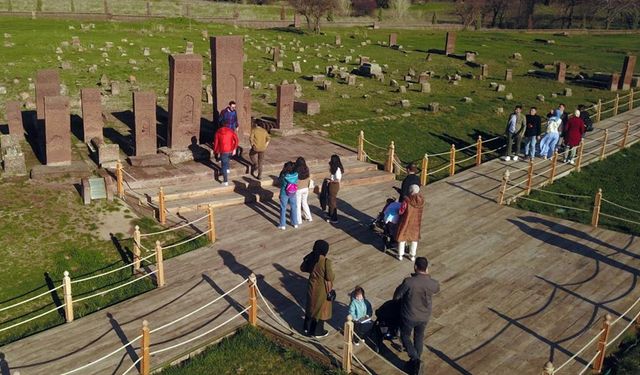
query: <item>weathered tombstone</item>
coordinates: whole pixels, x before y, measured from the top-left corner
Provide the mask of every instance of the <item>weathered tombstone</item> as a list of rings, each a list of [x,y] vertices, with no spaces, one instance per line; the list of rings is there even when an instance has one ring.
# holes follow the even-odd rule
[[[110,88],[111,94],[112,96],[116,96],[120,95],[120,85],[118,81],[112,81],[110,82],[111,90]]]
[[[8,101],[6,104],[6,118],[7,118],[9,134],[13,136],[23,136],[24,130],[22,119],[22,113],[20,107],[20,103],[16,101]]]
[[[293,113],[294,109],[293,107],[295,86],[291,84],[289,85],[281,85],[277,86],[277,129],[289,129],[293,128]]]
[[[36,110],[37,120],[44,120],[45,116],[44,105],[44,98],[47,96],[60,96],[60,79],[57,70],[51,69],[37,71],[36,80]]]
[[[379,22],[378,21],[374,21],[372,27],[375,31],[376,30],[380,28]]]
[[[439,103],[437,102],[432,102],[428,104],[427,109],[430,113],[431,112],[435,113],[439,111]]]
[[[194,49],[193,42],[187,42],[186,47],[185,54],[192,54],[194,53]]]
[[[81,103],[83,126],[83,139],[85,143],[89,143],[92,138],[96,137],[102,139],[103,137],[103,127],[102,112],[101,95],[99,89],[93,88],[85,88],[81,90]]]
[[[620,89],[625,90],[630,90],[632,81],[636,62],[636,56],[629,55],[625,57],[622,70],[621,77],[619,84]]]
[[[341,39],[340,35],[336,35],[335,38],[335,44],[336,46],[340,46],[341,44]]]
[[[240,114],[242,118],[247,119],[248,122],[251,123],[252,113],[252,101],[251,90],[247,87],[243,87],[243,99],[241,102],[242,104]],[[250,126],[246,126],[242,128],[243,133],[246,135],[250,134]]]
[[[201,113],[201,95],[202,91],[201,82],[202,68],[203,64],[201,55],[192,55],[180,54],[182,55],[169,56],[169,103],[168,108],[169,114],[167,142],[168,147],[174,149],[187,149],[194,141],[197,143],[200,129]]]
[[[243,81],[243,36],[217,36],[210,39],[212,62],[211,66],[212,70],[212,77],[214,88],[214,119],[217,120],[220,112],[227,106],[230,101],[235,101],[237,108],[242,108],[244,86]],[[238,123],[243,133],[250,131],[250,118],[245,118],[241,112],[238,112]]]
[[[301,19],[300,14],[296,13],[294,16],[294,28],[300,28],[301,26]]]
[[[390,34],[389,35],[389,43],[388,43],[390,47],[397,46],[397,33],[392,33]]]
[[[506,69],[505,72],[505,81],[512,81],[512,78],[513,74],[512,69]]]
[[[447,55],[454,53],[455,49],[456,39],[456,33],[454,32],[447,32],[446,34],[445,49],[445,55],[449,56]]]
[[[365,56],[359,56],[359,64],[361,65],[365,63],[368,63],[369,61],[369,57]]]
[[[496,91],[499,92],[504,92],[506,90],[506,86],[501,84],[498,84],[496,87]]]
[[[331,89],[331,85],[332,85],[331,81],[326,80],[324,81],[323,82],[322,87],[324,91],[330,91]]]
[[[488,64],[483,64],[481,67],[481,75],[482,79],[486,78],[488,77],[489,69],[488,71],[489,67]]]
[[[292,63],[292,69],[294,73],[300,73],[302,72],[301,70],[300,63],[299,61],[295,61],[293,62]]]
[[[420,84],[421,86],[421,93],[430,93],[431,91],[431,87],[429,82],[424,82]]]
[[[71,149],[70,126],[69,98],[61,96],[45,96],[44,101],[45,133],[45,157],[46,165],[67,165],[71,163]]]
[[[349,74],[347,78],[347,84],[350,86],[355,86],[356,84],[356,75],[350,74]]]
[[[294,101],[294,111],[296,112],[303,113],[307,115],[314,115],[320,113],[320,105],[318,101],[314,100],[306,102],[304,101]]]
[[[561,83],[565,83],[566,67],[566,63],[562,62],[559,62],[556,67],[556,80]]]
[[[135,121],[135,156],[152,155],[157,153],[157,136],[156,113],[156,96],[154,92],[148,91],[133,92],[133,106]]]
[[[274,47],[273,49],[272,60],[275,62],[277,62],[281,60],[280,58],[281,56],[280,51],[280,47]]]
[[[428,82],[429,78],[430,78],[428,74],[426,73],[421,73],[418,77],[418,83],[420,84]]]
[[[468,62],[475,62],[476,54],[477,53],[469,52],[465,52],[465,61]]]
[[[612,91],[617,91],[619,86],[620,76],[618,73],[612,73],[609,84],[609,90]]]
[[[72,36],[72,46],[75,47],[80,47],[81,43],[80,44],[80,40],[78,36]]]
[[[119,146],[116,144],[106,144],[102,138],[95,137],[90,140],[90,142],[96,152],[98,164],[103,168],[114,168],[116,164],[119,159]]]
[[[312,83],[313,82],[323,82],[326,77],[325,75],[321,74],[315,74],[311,76]]]

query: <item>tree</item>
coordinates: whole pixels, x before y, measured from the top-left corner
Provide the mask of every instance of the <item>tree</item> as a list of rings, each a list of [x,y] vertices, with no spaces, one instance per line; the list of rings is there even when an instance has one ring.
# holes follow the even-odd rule
[[[336,0],[289,0],[289,2],[296,12],[304,16],[307,22],[308,29],[316,33],[320,33],[320,20],[336,7]]]
[[[598,7],[601,11],[603,15],[605,22],[605,29],[610,29],[612,22],[618,17],[622,17],[634,8],[634,1],[626,0],[601,0]]]
[[[463,25],[464,29],[466,29],[477,21],[481,19],[482,13],[484,8],[486,4],[486,0],[457,0],[455,7],[455,12],[460,18]]]
[[[504,26],[504,22],[505,16],[511,2],[510,0],[488,0],[486,7],[486,12],[491,14],[491,23],[490,25],[492,28],[497,26],[502,27]]]
[[[394,17],[397,19],[404,19],[411,5],[411,0],[390,0],[389,2],[389,6],[390,8],[393,12]]]

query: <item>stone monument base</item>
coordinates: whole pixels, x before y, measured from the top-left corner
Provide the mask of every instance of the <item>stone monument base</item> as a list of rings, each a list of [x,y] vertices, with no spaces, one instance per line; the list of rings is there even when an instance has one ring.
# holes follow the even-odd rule
[[[289,136],[302,134],[305,132],[304,129],[300,128],[280,129],[274,128],[269,132],[272,134],[280,136]]]
[[[169,165],[170,163],[169,157],[166,155],[161,153],[159,154],[154,154],[138,156],[131,156],[127,158],[127,160],[131,166],[138,167],[152,167]]]
[[[169,159],[170,163],[175,165],[176,164],[182,163],[190,161],[202,161],[211,159],[213,156],[213,151],[209,145],[204,144],[200,145],[193,144],[187,149],[171,149],[167,147],[162,147],[158,149],[159,153],[166,155]]]
[[[33,167],[30,173],[30,177],[35,180],[44,180],[55,179],[63,177],[72,177],[76,179],[80,179],[92,175],[92,171],[88,164],[83,161],[73,161],[66,165],[38,165]]]

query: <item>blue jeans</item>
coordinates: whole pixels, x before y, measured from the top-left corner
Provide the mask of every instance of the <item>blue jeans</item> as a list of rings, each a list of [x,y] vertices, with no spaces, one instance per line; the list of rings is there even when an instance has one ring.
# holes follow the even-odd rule
[[[282,192],[279,197],[280,199],[280,227],[286,227],[286,214],[287,204],[289,204],[291,208],[291,219],[292,225],[298,225],[297,216],[298,216],[297,212],[296,195],[290,197],[287,193],[282,194]]]
[[[525,143],[524,152],[525,156],[528,156],[534,159],[536,152],[537,136],[531,136],[529,137],[525,137]]]
[[[559,133],[554,132],[552,133],[547,133],[541,141],[540,146],[540,155],[544,157],[552,157],[559,139]]]
[[[228,175],[227,170],[229,169],[229,165],[231,156],[231,153],[222,153],[221,156],[221,165],[223,178],[223,182],[228,182]]]

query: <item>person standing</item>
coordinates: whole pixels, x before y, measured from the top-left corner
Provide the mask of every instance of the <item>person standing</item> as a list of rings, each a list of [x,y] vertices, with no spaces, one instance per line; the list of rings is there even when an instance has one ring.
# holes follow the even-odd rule
[[[409,195],[409,187],[412,185],[416,185],[421,186],[420,181],[420,177],[417,175],[418,169],[414,163],[409,163],[407,166],[407,176],[403,180],[401,186],[400,192],[399,203],[403,201],[405,197]]]
[[[296,164],[295,169],[298,174],[298,188],[296,193],[297,217],[297,221],[300,225],[302,222],[302,213],[304,213],[304,219],[311,222],[312,218],[308,202],[309,189],[311,188],[311,183],[310,172],[303,157],[298,157],[295,164]]]
[[[531,107],[530,112],[526,117],[526,128],[524,132],[525,142],[524,152],[525,156],[532,160],[535,158],[537,141],[540,139],[541,129],[541,119],[539,115],[537,115],[537,107]]]
[[[583,135],[585,132],[585,126],[583,121],[580,116],[580,111],[576,110],[573,117],[569,119],[563,133],[564,142],[567,147],[565,153],[564,162],[567,163],[574,164],[576,155],[577,147],[581,143]]]
[[[237,132],[238,126],[238,120],[235,101],[230,101],[227,107],[224,108],[220,113],[218,119],[218,123],[219,127],[226,127],[231,129],[235,132]]]
[[[578,106],[578,110],[580,111],[580,117],[583,121],[585,125],[585,132],[589,132],[594,130],[593,123],[593,122],[589,114],[588,109],[582,104]]]
[[[221,162],[221,167],[223,178],[223,185],[228,187],[228,176],[230,159],[238,146],[238,138],[236,132],[235,132],[229,128],[224,127],[217,129],[214,140],[214,153],[220,156]]]
[[[266,129],[259,126],[255,123],[253,123],[250,135],[250,141],[251,149],[249,155],[252,163],[251,174],[253,175],[257,172],[256,178],[261,180],[262,173],[264,154],[270,142],[270,136]]]
[[[306,335],[313,336],[317,338],[328,336],[328,331],[324,329],[324,322],[332,318],[332,302],[335,298],[335,292],[333,289],[333,284],[335,277],[332,267],[332,262],[327,257],[329,249],[329,244],[323,240],[317,240],[314,244],[312,252],[305,256],[300,267],[301,272],[310,273],[307,285],[307,293],[305,309],[305,316],[303,330]]]
[[[400,208],[400,220],[396,236],[396,240],[398,243],[398,260],[402,260],[404,256],[406,242],[410,240],[410,253],[411,261],[415,261],[418,241],[420,240],[421,222],[424,205],[424,199],[420,193],[420,189],[418,185],[411,185],[409,189],[409,196],[405,197]]]
[[[558,111],[552,111],[547,115],[547,127],[545,135],[542,139],[540,143],[540,154],[545,160],[551,157],[555,151],[557,144],[559,140],[560,133],[562,126],[562,122],[560,114]]]
[[[518,105],[514,108],[514,112],[510,115],[505,132],[507,141],[504,161],[511,161],[509,160],[517,161],[520,150],[523,130],[524,130],[526,120],[522,113],[522,105]],[[512,149],[514,140],[515,142],[515,152],[512,154]]]
[[[335,154],[331,156],[329,164],[330,170],[330,177],[328,183],[328,215],[327,222],[336,223],[338,222],[337,211],[337,195],[339,191],[341,178],[344,173],[344,168],[338,155]]]
[[[419,374],[421,366],[421,357],[424,345],[424,334],[432,312],[432,296],[440,291],[440,287],[439,282],[430,277],[428,267],[429,263],[426,257],[419,257],[415,260],[414,267],[414,273],[409,277],[404,279],[400,286],[397,287],[394,293],[393,299],[400,302],[401,310],[401,340],[410,358],[407,364],[407,369],[410,374]],[[410,336],[413,331],[413,343]]]
[[[290,218],[294,228],[298,228],[296,198],[298,175],[295,170],[295,164],[290,161],[285,163],[279,176],[280,188],[279,201],[280,199],[280,224],[278,229],[285,230],[286,228],[286,220],[287,204],[289,204],[291,208],[291,213]]]

